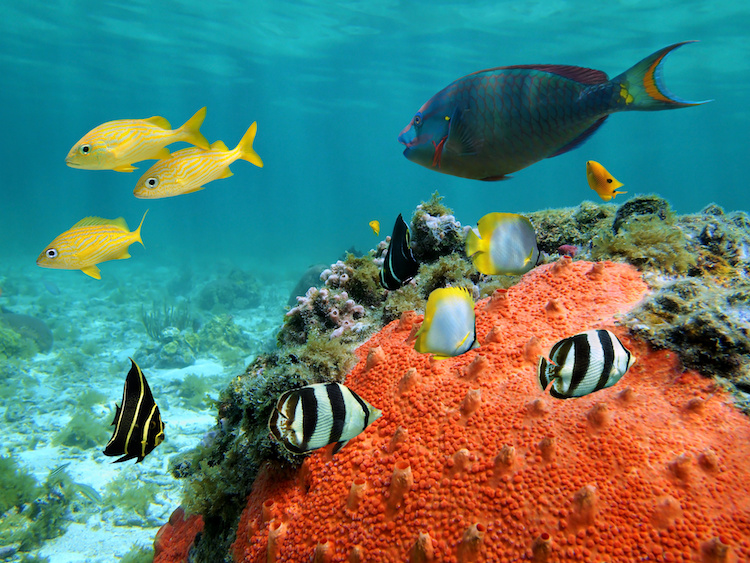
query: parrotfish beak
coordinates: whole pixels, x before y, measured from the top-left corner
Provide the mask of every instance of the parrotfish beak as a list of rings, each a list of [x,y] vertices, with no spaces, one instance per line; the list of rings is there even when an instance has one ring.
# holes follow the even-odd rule
[[[402,131],[398,137],[398,141],[407,147],[404,149],[403,154],[407,159],[412,160],[410,156],[413,151],[413,147],[416,143],[417,139],[413,128],[411,122],[402,130]]]

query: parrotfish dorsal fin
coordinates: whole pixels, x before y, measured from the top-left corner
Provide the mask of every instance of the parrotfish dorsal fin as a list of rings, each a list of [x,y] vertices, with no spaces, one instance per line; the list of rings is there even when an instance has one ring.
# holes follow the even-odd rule
[[[163,117],[159,116],[154,116],[144,120],[144,121],[166,130],[171,130],[171,126],[169,122]]]
[[[78,228],[86,226],[114,226],[127,231],[129,230],[126,222],[124,218],[120,217],[116,219],[107,219],[93,216],[82,219],[71,228]]]
[[[601,84],[609,81],[607,74],[602,71],[588,68],[568,65],[539,64],[537,65],[519,65],[504,67],[500,67],[503,69],[526,69],[552,73],[578,82],[584,84]]]
[[[218,140],[213,143],[211,143],[210,148],[212,150],[216,150],[227,151],[229,150],[225,143],[220,140]]]

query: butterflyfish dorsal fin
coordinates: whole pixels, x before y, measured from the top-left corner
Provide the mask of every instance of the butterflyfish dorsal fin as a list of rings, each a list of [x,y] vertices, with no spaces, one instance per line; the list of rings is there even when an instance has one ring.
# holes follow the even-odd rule
[[[75,224],[72,228],[78,228],[88,226],[114,226],[127,231],[129,230],[126,222],[122,216],[115,219],[109,219],[92,216],[90,217],[85,217]]]
[[[172,130],[171,126],[168,120],[163,117],[159,116],[154,116],[143,120],[158,127],[162,128],[166,130]]]
[[[225,143],[220,140],[218,140],[213,143],[211,143],[210,148],[212,150],[216,150],[227,151],[229,150]]]

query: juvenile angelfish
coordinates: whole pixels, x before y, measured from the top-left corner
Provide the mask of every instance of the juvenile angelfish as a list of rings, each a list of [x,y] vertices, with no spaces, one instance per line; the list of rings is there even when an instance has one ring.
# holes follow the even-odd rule
[[[520,215],[511,213],[491,213],[482,217],[478,223],[478,229],[473,229],[468,233],[466,241],[466,253],[479,272],[488,275],[504,274],[509,275],[516,275],[526,273],[536,265],[539,258],[539,252],[536,239],[536,233],[529,219]]]
[[[294,454],[302,454],[335,443],[333,454],[337,453],[348,441],[362,432],[373,422],[381,416],[381,412],[344,385],[337,383],[323,383],[310,385],[289,391],[281,395],[268,423],[269,430],[273,436],[285,449]]]
[[[551,384],[550,393],[554,398],[565,399],[584,396],[616,384],[637,360],[622,344],[615,334],[607,330],[600,329],[587,331],[561,340],[552,347],[547,358],[540,358],[537,371],[538,382],[544,391]]]
[[[615,179],[601,164],[595,161],[587,161],[586,166],[586,174],[588,183],[591,189],[595,191],[604,201],[610,201],[617,195],[628,193],[625,191],[617,191],[623,184]]]
[[[422,324],[416,335],[415,348],[416,352],[433,354],[436,359],[444,359],[460,355],[477,346],[475,322],[474,301],[466,288],[451,287],[435,289],[429,295]]]
[[[139,464],[150,452],[164,440],[164,428],[159,409],[154,400],[149,386],[144,374],[136,363],[131,359],[131,368],[125,380],[121,405],[116,405],[116,413],[112,423],[115,427],[113,435],[107,444],[103,453],[108,456],[124,456],[114,461],[114,464],[136,458]]]
[[[109,169],[122,172],[131,172],[137,168],[131,164],[144,160],[169,158],[170,152],[165,146],[180,141],[184,141],[207,150],[209,143],[200,131],[200,127],[205,119],[206,111],[205,107],[197,111],[184,125],[172,131],[170,124],[164,117],[156,116],[146,119],[131,119],[110,121],[96,127],[83,136],[70,150],[66,158],[66,164],[71,167],[93,170]]]
[[[38,266],[55,269],[80,270],[87,275],[97,279],[102,279],[97,264],[111,260],[131,258],[127,247],[136,242],[143,244],[141,237],[141,228],[146,215],[146,211],[137,229],[131,232],[123,218],[107,219],[96,217],[87,217],[75,224],[72,228],[57,236],[38,257],[36,262]]]
[[[388,247],[380,273],[380,283],[384,289],[395,290],[407,283],[418,273],[419,264],[413,255],[410,244],[410,230],[400,213],[396,220]]]
[[[136,197],[146,199],[156,199],[176,196],[202,190],[204,185],[216,179],[228,178],[233,175],[228,166],[241,158],[261,168],[264,164],[252,147],[258,126],[254,121],[236,147],[230,151],[222,141],[217,141],[211,144],[208,150],[195,147],[191,147],[177,151],[169,158],[158,161],[148,169],[138,181],[134,193]]]
[[[604,72],[580,67],[544,64],[501,67],[475,72],[455,81],[436,94],[423,105],[399,135],[398,140],[406,147],[403,153],[406,158],[431,170],[460,177],[483,180],[499,180],[542,159],[559,155],[576,148],[593,135],[611,113],[632,110],[646,111],[681,108],[705,103],[680,99],[669,92],[663,84],[661,65],[666,55],[689,41],[668,46],[652,54],[610,81]]]

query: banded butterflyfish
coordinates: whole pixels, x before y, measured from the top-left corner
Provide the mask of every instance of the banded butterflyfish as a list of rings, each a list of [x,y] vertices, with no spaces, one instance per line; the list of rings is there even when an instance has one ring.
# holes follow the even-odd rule
[[[636,358],[623,345],[616,335],[607,330],[599,329],[584,332],[558,341],[551,349],[547,358],[540,358],[537,371],[538,381],[544,391],[551,384],[550,393],[554,398],[563,399],[583,396],[612,386],[618,382],[635,362]]]
[[[275,439],[282,444],[285,449],[294,454],[302,454],[335,443],[333,454],[337,453],[348,441],[362,432],[373,422],[381,416],[381,412],[344,385],[337,383],[322,383],[307,386],[289,391],[280,396],[268,423],[269,430]]]
[[[409,229],[400,213],[396,220],[380,274],[380,282],[383,288],[391,290],[396,290],[409,281],[418,273],[419,264],[414,257],[410,245],[410,234]]]
[[[137,458],[137,463],[141,462],[150,452],[164,440],[164,424],[161,419],[159,408],[156,404],[145,376],[137,364],[131,359],[132,366],[126,378],[121,405],[116,407],[115,417],[112,423],[115,427],[112,437],[106,446],[103,453],[108,456],[124,456],[113,463],[117,463]]]

